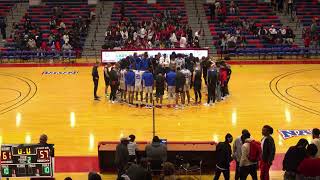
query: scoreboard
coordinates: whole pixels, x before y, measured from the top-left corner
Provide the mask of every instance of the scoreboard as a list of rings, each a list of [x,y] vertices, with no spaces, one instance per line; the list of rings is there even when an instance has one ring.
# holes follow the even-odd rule
[[[1,155],[0,153],[1,161],[0,167],[1,171],[1,178],[10,177],[53,177],[54,169],[54,145],[50,144],[43,145],[37,144],[2,144],[1,147]]]

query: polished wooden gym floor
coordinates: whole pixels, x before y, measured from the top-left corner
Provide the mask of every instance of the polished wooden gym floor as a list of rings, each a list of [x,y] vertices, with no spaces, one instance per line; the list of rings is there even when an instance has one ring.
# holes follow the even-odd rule
[[[119,140],[120,137],[135,134],[138,141],[150,141],[152,137],[152,109],[130,107],[119,104],[111,104],[104,96],[104,82],[101,66],[99,89],[98,94],[102,96],[101,101],[93,101],[93,86],[91,74],[91,67],[12,67],[8,68],[0,68],[0,143],[37,143],[40,135],[44,133],[48,135],[50,143],[55,144],[56,156],[97,156],[97,142],[102,141]],[[277,130],[301,130],[319,127],[320,103],[320,84],[319,80],[320,68],[319,64],[305,65],[233,65],[229,89],[231,94],[227,99],[212,106],[188,106],[179,110],[164,108],[155,110],[156,130],[157,135],[170,141],[205,141],[212,140],[217,141],[224,140],[225,133],[231,133],[236,137],[240,135],[242,129],[247,128],[255,139],[261,140],[261,127],[267,123],[275,129],[274,136],[277,148],[277,153],[284,153],[288,148],[296,143],[300,137],[304,137],[310,140],[312,136],[304,136],[291,138],[284,140]],[[277,179],[281,177],[281,172],[276,172]],[[55,75],[54,72],[69,72]],[[203,104],[206,99],[205,93],[203,93]],[[85,178],[84,174],[76,174]]]

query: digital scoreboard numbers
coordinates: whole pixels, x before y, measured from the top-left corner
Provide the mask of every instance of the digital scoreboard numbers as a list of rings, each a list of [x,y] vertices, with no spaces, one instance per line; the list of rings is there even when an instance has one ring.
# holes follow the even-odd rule
[[[54,171],[53,167],[54,167],[53,161],[54,151],[54,146],[51,144],[46,145],[30,144],[5,144],[1,146],[0,160],[1,160],[0,168],[1,170],[1,177],[53,177]]]

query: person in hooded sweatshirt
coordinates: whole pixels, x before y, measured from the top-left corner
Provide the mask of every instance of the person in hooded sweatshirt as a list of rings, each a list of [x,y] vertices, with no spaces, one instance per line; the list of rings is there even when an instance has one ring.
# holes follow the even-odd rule
[[[167,146],[164,144],[159,143],[161,142],[158,136],[154,136],[151,144],[148,144],[145,149],[146,155],[148,160],[152,160],[165,162],[167,159]]]
[[[304,159],[307,155],[307,151],[306,148],[309,144],[307,140],[303,138],[301,139],[300,139],[296,145],[289,148],[285,155],[284,159],[283,160],[283,170],[285,171],[284,176],[284,180],[296,180],[297,170],[299,165]]]
[[[232,152],[230,143],[232,143],[233,139],[232,135],[228,133],[225,137],[225,141],[223,142],[219,142],[216,147],[216,153],[217,161],[215,175],[214,180],[218,180],[220,177],[220,176],[222,172],[225,180],[229,180],[230,178],[230,163],[232,160]]]
[[[249,137],[251,136],[250,133],[246,133],[241,136],[241,139],[243,143],[243,144],[241,148],[241,155],[240,162],[239,167],[240,165],[240,180],[246,180],[249,174],[251,175],[252,179],[253,180],[258,180],[257,175],[257,171],[258,163],[249,160],[250,144],[253,140],[253,139]]]

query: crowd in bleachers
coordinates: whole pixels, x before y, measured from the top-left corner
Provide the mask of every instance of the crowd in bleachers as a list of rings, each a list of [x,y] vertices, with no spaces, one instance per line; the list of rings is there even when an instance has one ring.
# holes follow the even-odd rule
[[[123,48],[126,49],[140,49],[163,48],[178,48],[199,47],[199,35],[198,32],[194,39],[193,37],[193,33],[191,28],[186,24],[181,23],[181,16],[178,11],[177,13],[165,11],[159,15],[154,15],[150,21],[134,22],[129,18],[124,18],[119,22],[115,25],[108,27],[108,28],[105,34],[105,43],[103,49]]]
[[[277,25],[264,25],[263,23],[259,23],[255,20],[248,19],[248,17],[241,18],[239,8],[236,3],[232,1],[228,4],[223,1],[216,1],[215,3],[211,3],[209,7],[210,10],[211,20],[217,20],[220,27],[223,28],[227,27],[226,30],[218,33],[219,38],[215,43],[217,49],[221,49],[222,52],[227,52],[228,49],[242,48],[246,48],[248,42],[246,36],[253,36],[260,39],[263,42],[267,44],[282,45],[286,45],[290,46],[294,44],[294,40],[295,36],[291,28]],[[233,19],[227,19],[230,15]]]
[[[71,55],[72,50],[77,50],[79,51],[81,47],[80,43],[80,39],[81,35],[86,34],[88,30],[90,19],[88,18],[83,18],[80,16],[76,18],[71,27],[67,27],[65,23],[61,19],[62,13],[57,6],[57,10],[54,9],[53,15],[50,19],[49,26],[50,24],[50,33],[48,38],[44,38],[41,30],[37,24],[33,23],[31,18],[27,15],[24,16],[23,23],[23,30],[21,31],[19,24],[13,24],[13,30],[10,36],[13,40],[10,45],[10,47],[14,47],[17,51],[18,50],[39,51],[39,56],[44,56],[44,53],[48,51],[54,52],[56,56],[59,56],[67,54]],[[58,15],[56,11],[60,13]]]
[[[162,11],[158,13],[153,13],[153,15],[147,18],[143,18],[138,20],[126,15],[125,5],[123,2],[120,7],[120,19],[116,22],[110,25],[107,30],[105,34],[105,44],[101,47],[104,49],[122,48],[125,49],[139,49],[162,48],[177,48],[200,47],[199,43],[200,31],[195,32],[195,34],[193,37],[193,32],[191,28],[184,19],[185,19],[184,15],[181,9],[172,10],[168,9]]]

